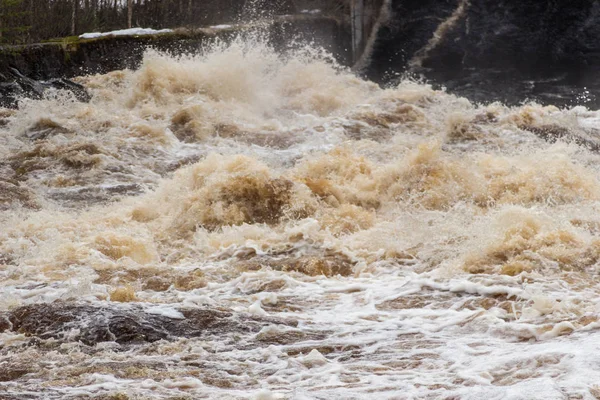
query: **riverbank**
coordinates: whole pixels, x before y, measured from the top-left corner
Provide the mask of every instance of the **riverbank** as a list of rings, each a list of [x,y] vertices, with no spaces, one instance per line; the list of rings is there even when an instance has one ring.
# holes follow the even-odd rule
[[[347,65],[350,61],[351,35],[348,25],[343,21],[330,16],[309,14],[301,14],[290,16],[280,16],[268,21],[261,21],[245,24],[222,25],[192,29],[176,29],[171,32],[143,35],[106,36],[88,39],[77,37],[68,37],[31,45],[0,47],[0,75],[9,68],[16,68],[24,75],[34,79],[42,80],[63,77],[72,77],[86,74],[103,73],[123,69],[136,69],[141,63],[145,51],[150,48],[171,54],[194,54],[199,52],[204,44],[217,40],[228,42],[239,35],[254,34],[264,35],[277,50],[284,50],[299,42],[308,41],[331,52],[341,64]]]

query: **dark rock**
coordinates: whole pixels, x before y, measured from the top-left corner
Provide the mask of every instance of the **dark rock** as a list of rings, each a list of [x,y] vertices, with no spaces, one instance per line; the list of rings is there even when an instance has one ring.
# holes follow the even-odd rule
[[[451,92],[479,101],[503,101],[513,105],[529,99],[548,104],[563,105],[586,104],[592,106],[600,105],[596,96],[582,96],[585,88],[597,91],[600,72],[596,66],[600,63],[600,2],[593,0],[558,1],[510,0],[392,0],[393,17],[390,24],[380,30],[370,64],[364,73],[370,78],[383,83],[394,78],[393,73],[406,72],[424,75],[427,79],[444,86]]]
[[[0,107],[11,108],[16,108],[18,99],[24,96],[25,92],[19,84],[15,82],[5,82],[0,82]]]
[[[10,67],[8,72],[9,72],[14,82],[18,84],[24,92],[24,93],[33,98],[40,98],[43,94],[44,90],[44,86],[40,83],[23,75],[18,69]]]
[[[111,341],[124,345],[136,344],[181,338],[209,337],[216,334],[222,337],[238,333],[256,333],[266,325],[273,324],[296,326],[297,322],[275,318],[260,317],[244,314],[237,314],[232,311],[202,308],[194,309],[179,309],[185,318],[175,319],[162,315],[149,313],[138,305],[125,306],[112,304],[103,306],[56,302],[52,304],[37,304],[25,306],[0,316],[0,321],[7,320],[11,323],[0,324],[0,331],[10,330],[45,339],[53,338],[62,341],[80,341],[87,345]]]
[[[392,16],[388,24],[382,27],[378,33],[371,57],[371,61],[365,72],[368,78],[381,82],[388,80],[395,72],[407,71],[409,62],[418,51],[426,46],[439,25],[451,15],[458,5],[458,0],[407,0],[405,1],[392,1]]]
[[[53,79],[46,81],[37,81],[24,75],[17,68],[9,67],[5,73],[0,75],[0,107],[11,108],[16,108],[19,98],[24,98],[41,99],[45,91],[49,89],[67,90],[74,94],[76,99],[83,102],[87,102],[92,98],[83,86],[64,78]]]
[[[88,102],[91,100],[91,96],[83,86],[70,80],[63,78],[56,79],[52,79],[49,81],[42,83],[46,86],[51,87],[55,89],[65,90],[69,91],[74,94],[75,98],[81,102]]]

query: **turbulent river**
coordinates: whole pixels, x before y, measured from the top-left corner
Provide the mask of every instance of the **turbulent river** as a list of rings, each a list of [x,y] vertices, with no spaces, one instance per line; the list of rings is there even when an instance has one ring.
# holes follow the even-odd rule
[[[600,287],[598,280],[600,257],[600,113],[581,107],[479,105],[411,80],[383,89],[336,65],[327,54],[307,48],[281,55],[260,41],[240,41],[213,45],[198,56],[172,57],[148,51],[140,69],[78,78],[94,97],[82,104],[63,92],[50,93],[44,100],[22,100],[19,110],[0,110],[0,399],[6,399],[546,399],[600,399]]]

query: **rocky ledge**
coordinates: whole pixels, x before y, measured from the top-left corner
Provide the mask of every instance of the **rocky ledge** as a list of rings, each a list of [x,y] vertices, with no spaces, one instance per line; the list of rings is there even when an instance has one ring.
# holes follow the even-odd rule
[[[264,326],[273,325],[296,327],[298,322],[279,318],[237,313],[227,309],[207,308],[183,308],[160,306],[144,308],[140,305],[123,305],[112,303],[102,305],[80,304],[65,302],[58,302],[50,304],[37,304],[20,307],[10,312],[0,313],[0,332],[11,331],[42,339],[53,339],[63,342],[80,342],[91,346],[103,342],[115,342],[121,345],[131,345],[155,342],[161,340],[175,340],[181,338],[206,338],[217,335],[223,340],[233,335],[258,333]]]
[[[67,89],[75,93],[79,100],[85,101],[88,97],[83,88],[67,79],[72,77],[124,69],[134,69],[139,68],[146,50],[151,49],[176,55],[181,54],[195,54],[202,50],[202,46],[217,40],[228,42],[237,37],[256,36],[266,39],[279,51],[285,51],[302,42],[310,42],[327,50],[336,56],[339,62],[344,65],[349,64],[351,57],[351,33],[346,21],[325,15],[302,14],[298,15],[276,17],[267,21],[259,21],[248,24],[224,25],[194,29],[183,29],[147,35],[110,35],[92,38],[70,37],[32,45],[0,47],[0,107],[16,107],[20,97],[39,98],[47,88]]]

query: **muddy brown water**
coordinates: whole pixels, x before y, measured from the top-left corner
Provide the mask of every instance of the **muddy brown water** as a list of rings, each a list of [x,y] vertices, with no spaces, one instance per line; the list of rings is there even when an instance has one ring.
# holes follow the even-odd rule
[[[175,58],[148,51],[141,69],[78,78],[94,97],[88,105],[57,91],[42,100],[23,100],[19,110],[0,112],[0,399],[370,399],[531,399],[600,399],[598,362],[600,226],[600,157],[597,152],[600,113],[580,106],[562,109],[531,103],[520,106],[483,105],[407,80],[387,90],[357,77],[310,47],[281,56],[260,41],[235,41],[230,45],[217,44],[198,56]]]

